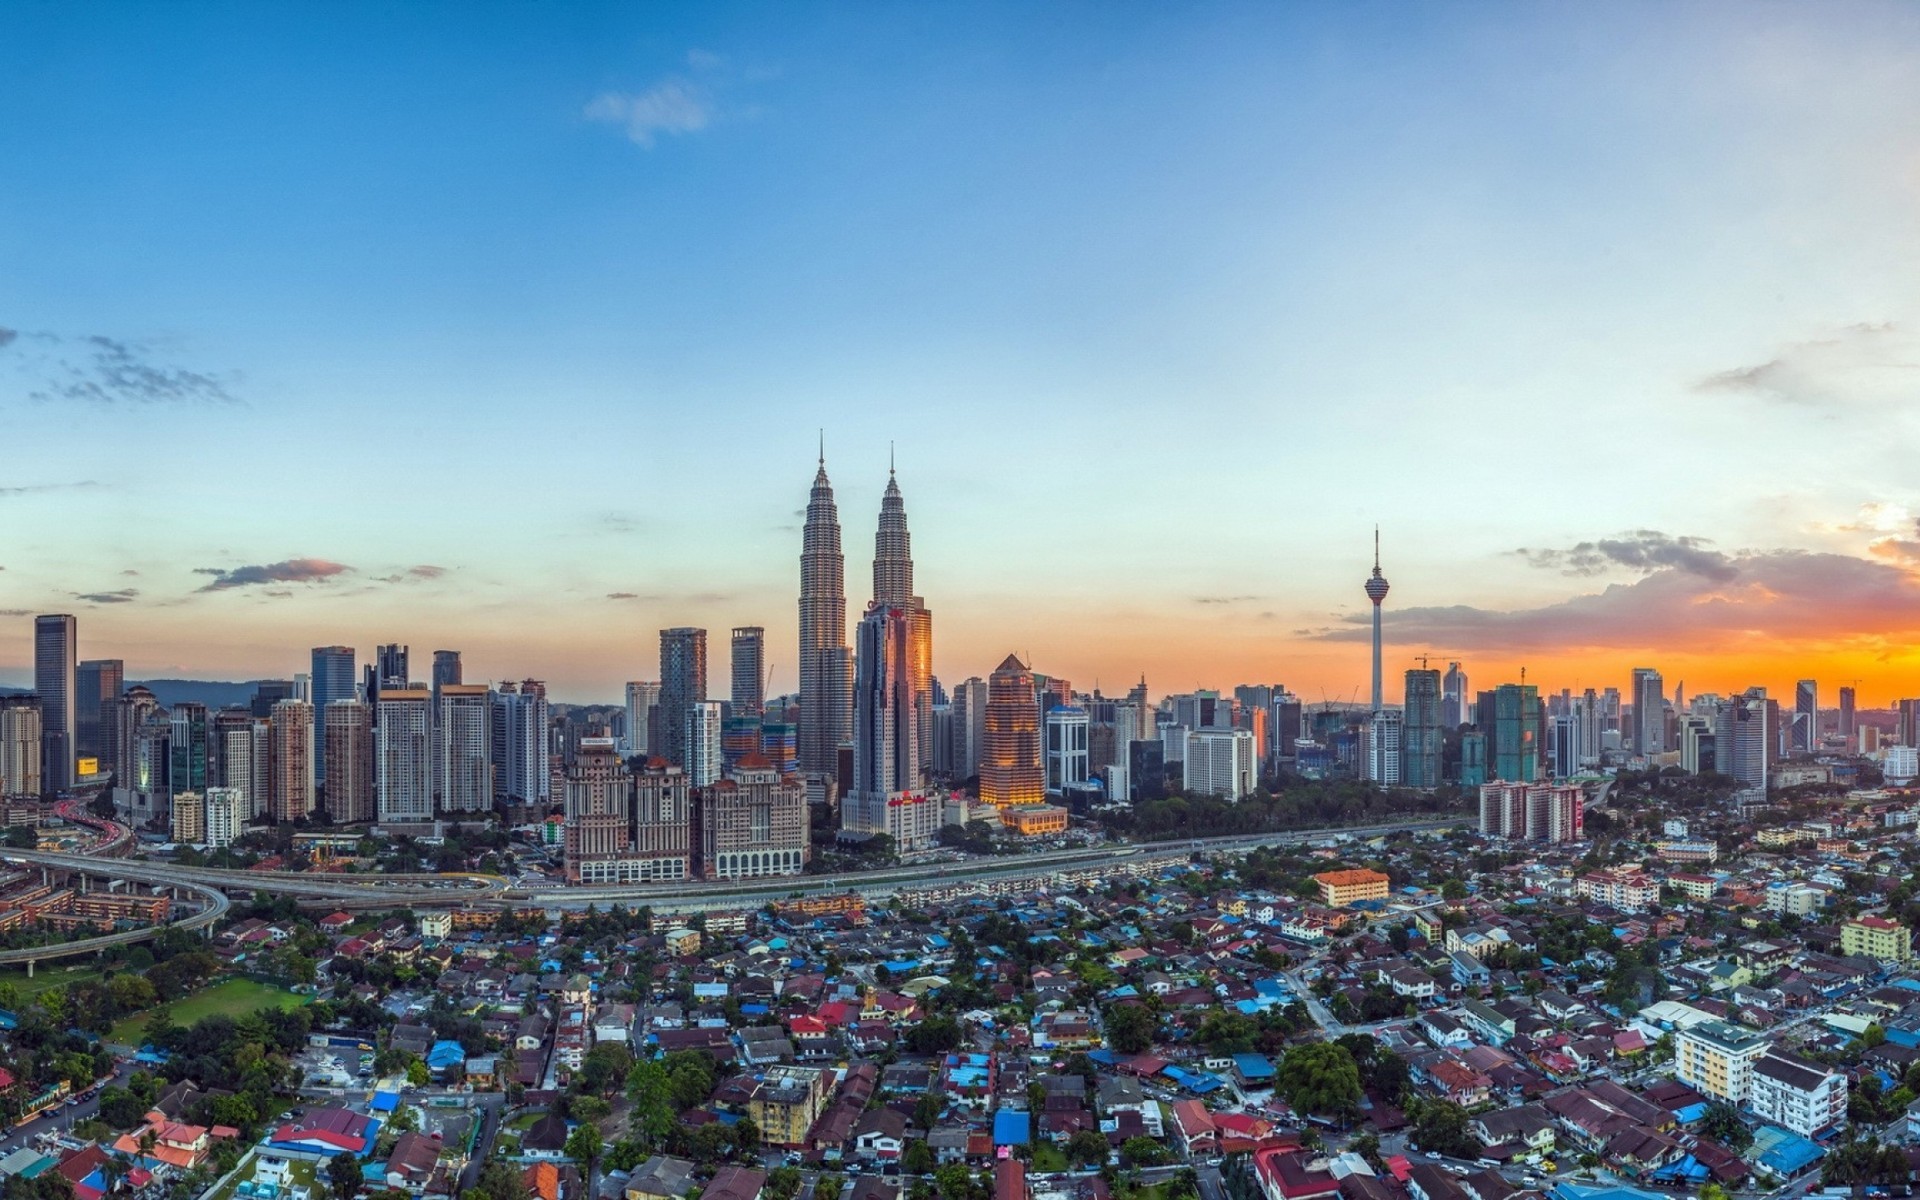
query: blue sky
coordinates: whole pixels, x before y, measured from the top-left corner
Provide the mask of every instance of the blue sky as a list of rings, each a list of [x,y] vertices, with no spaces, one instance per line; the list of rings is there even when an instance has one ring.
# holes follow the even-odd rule
[[[1342,694],[1365,678],[1352,634],[1372,523],[1386,528],[1395,670],[1419,650],[1603,685],[1646,656],[1727,664],[1717,687],[1789,680],[1808,663],[1894,681],[1912,640],[1914,260],[1920,179],[1920,11],[1889,5],[124,6],[16,5],[0,13],[0,327],[17,332],[0,347],[0,611],[79,611],[85,653],[125,656],[136,673],[288,674],[314,643],[459,645],[478,675],[546,675],[565,698],[613,697],[620,679],[653,675],[658,627],[768,625],[777,687],[790,682],[798,525],[820,427],[840,496],[854,608],[862,603],[888,443],[896,444],[943,676],[983,673],[1011,648],[1078,682],[1148,675],[1157,688],[1270,679]],[[0,675],[27,662],[27,621],[0,618]],[[1701,572],[1672,547],[1706,547],[1732,566]]]

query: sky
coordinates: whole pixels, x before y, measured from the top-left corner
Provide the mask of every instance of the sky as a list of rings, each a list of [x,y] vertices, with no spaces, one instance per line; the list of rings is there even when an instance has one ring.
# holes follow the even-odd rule
[[[1009,650],[1087,689],[1284,683],[1310,700],[1352,698],[1367,680],[1365,579],[1381,527],[1389,697],[1420,656],[1463,661],[1475,685],[1622,686],[1637,665],[1696,691],[1858,682],[1863,706],[1920,693],[1920,262],[1920,8],[1890,4],[284,4],[73,4],[0,8],[0,683],[26,682],[33,612],[76,612],[83,657],[123,657],[131,677],[287,677],[317,644],[462,649],[470,678],[545,677],[559,700],[614,701],[624,679],[657,677],[660,627],[707,626],[718,693],[729,626],[765,625],[774,689],[794,687],[799,526],[822,432],[843,523],[851,613],[869,599],[872,537],[892,446],[944,679],[986,674]]]

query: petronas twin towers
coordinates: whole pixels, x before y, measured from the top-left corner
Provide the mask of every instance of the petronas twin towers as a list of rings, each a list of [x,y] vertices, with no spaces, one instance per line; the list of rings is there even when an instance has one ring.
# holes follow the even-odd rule
[[[859,624],[857,662],[847,646],[844,565],[836,506],[822,455],[812,488],[803,539],[799,609],[801,706],[799,737],[800,770],[822,793],[843,792],[842,832],[852,838],[889,835],[901,851],[929,846],[938,827],[938,806],[920,790],[932,748],[931,613],[914,591],[911,545],[903,499],[891,467],[876,531],[872,602]],[[853,756],[851,778],[841,778],[840,749],[851,741]]]

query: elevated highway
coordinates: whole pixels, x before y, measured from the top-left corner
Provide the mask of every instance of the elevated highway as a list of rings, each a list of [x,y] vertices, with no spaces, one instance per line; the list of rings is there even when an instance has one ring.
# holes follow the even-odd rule
[[[0,849],[0,860],[156,885],[186,885],[230,891],[263,892],[296,896],[349,899],[374,895],[388,898],[396,905],[458,905],[499,896],[507,882],[496,876],[465,874],[336,875],[298,872],[253,871],[184,866],[175,864],[59,852]]]

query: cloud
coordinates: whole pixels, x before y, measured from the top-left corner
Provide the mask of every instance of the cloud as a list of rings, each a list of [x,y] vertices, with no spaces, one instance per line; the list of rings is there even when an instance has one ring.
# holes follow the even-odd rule
[[[1723,583],[1737,577],[1738,568],[1726,553],[1710,549],[1711,539],[1687,536],[1674,537],[1658,531],[1641,529],[1624,533],[1612,538],[1581,542],[1566,550],[1523,547],[1513,552],[1535,568],[1556,570],[1571,577],[1593,577],[1620,567],[1646,573],[1671,567]]]
[[[403,571],[375,578],[373,582],[389,584],[397,584],[436,580],[448,574],[449,569],[441,566],[429,564],[421,564],[410,567]]]
[[[109,592],[87,593],[75,593],[73,598],[95,604],[117,604],[130,602],[140,594],[137,589],[128,588]]]
[[[687,55],[688,73],[669,74],[638,93],[615,90],[604,91],[588,103],[582,113],[587,120],[621,126],[630,141],[645,149],[653,149],[661,135],[683,136],[703,131],[721,117],[711,83],[724,65],[721,57],[696,49]]]
[[[323,582],[353,569],[347,565],[315,558],[299,558],[271,564],[248,565],[230,569],[198,568],[194,573],[213,576],[213,581],[198,590],[203,593],[271,583],[308,583]]]
[[[0,499],[68,491],[97,489],[103,485],[93,480],[83,480],[72,482],[6,486],[0,486]]]
[[[16,340],[18,336],[18,331],[8,327],[0,326],[0,349],[3,349]]]
[[[1700,394],[1740,396],[1787,406],[1836,413],[1866,405],[1905,404],[1914,384],[1913,371],[1920,366],[1920,345],[1892,322],[1855,322],[1835,329],[1830,335],[1787,344],[1767,360],[1717,371],[1695,382],[1694,390]]]
[[[1386,608],[1382,623],[1395,643],[1466,652],[1573,651],[1586,648],[1657,649],[1685,646],[1701,653],[1765,641],[1801,643],[1810,639],[1879,642],[1920,634],[1920,578],[1901,566],[1849,555],[1785,550],[1744,552],[1728,559],[1731,576],[1721,580],[1678,565],[1663,566],[1636,580],[1538,607],[1503,610],[1466,606]],[[1369,613],[1345,616],[1337,626],[1300,631],[1309,640],[1364,643],[1370,636]]]
[[[631,592],[612,592],[607,594],[606,598],[610,600],[632,600],[639,599],[639,594]]]
[[[242,402],[228,389],[227,381],[206,372],[154,361],[148,348],[142,344],[99,335],[90,335],[72,342],[82,353],[78,361],[64,358],[47,360],[42,365],[47,377],[28,397],[42,403],[67,402],[103,405],[237,405]],[[67,341],[55,335],[36,335],[57,343]]]
[[[637,602],[655,604],[717,604],[727,602],[733,598],[729,593],[703,592],[686,594],[672,593],[640,593],[628,591],[616,591],[605,594],[608,600]]]
[[[1193,597],[1193,603],[1204,605],[1228,605],[1251,602],[1260,598],[1252,595],[1235,595],[1233,596],[1201,596]]]

